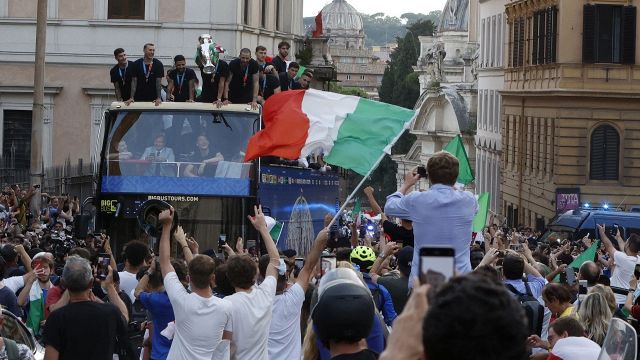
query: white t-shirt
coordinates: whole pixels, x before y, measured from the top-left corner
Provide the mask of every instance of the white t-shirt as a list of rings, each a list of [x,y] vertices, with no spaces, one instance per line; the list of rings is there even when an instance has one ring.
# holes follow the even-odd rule
[[[638,261],[638,256],[629,256],[620,251],[614,251],[614,260],[615,266],[610,280],[610,284],[612,287],[616,287],[624,289],[628,289],[630,285],[630,280],[634,272],[635,266]],[[615,295],[617,305],[624,304],[626,301],[626,295],[616,294]]]
[[[131,273],[127,271],[119,272],[120,282],[120,289],[126,293],[131,298],[132,304],[137,299],[131,295],[137,286],[139,281],[136,278],[136,274]]]
[[[271,276],[267,276],[265,280],[258,286],[253,286],[251,292],[238,292],[225,298],[230,301],[232,305],[234,326],[232,342],[235,347],[237,360],[268,360],[268,356],[267,343],[272,315],[272,307],[275,294],[277,281],[275,277]]]
[[[167,359],[176,360],[211,360],[214,355],[214,351],[221,341],[224,331],[232,331],[232,314],[230,301],[212,296],[208,298],[204,298],[194,293],[188,293],[179,280],[175,272],[167,273],[164,279],[164,286],[174,310],[176,330]]]
[[[300,320],[302,305],[305,299],[305,293],[302,287],[296,283],[282,294],[276,296],[273,304],[272,317],[268,340],[268,348],[269,360],[278,360],[301,359],[301,337]]]
[[[0,283],[10,289],[14,293],[24,286],[24,280],[23,276],[14,276],[3,280]],[[1,286],[0,286],[1,289],[3,287]]]

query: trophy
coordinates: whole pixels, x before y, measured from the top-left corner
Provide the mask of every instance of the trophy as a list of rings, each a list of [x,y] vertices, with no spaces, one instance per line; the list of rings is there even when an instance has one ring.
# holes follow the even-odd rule
[[[220,53],[224,53],[224,49],[220,46],[214,43],[210,34],[203,34],[199,37],[198,58],[203,66],[203,72],[207,74],[213,74],[215,71],[219,56]]]

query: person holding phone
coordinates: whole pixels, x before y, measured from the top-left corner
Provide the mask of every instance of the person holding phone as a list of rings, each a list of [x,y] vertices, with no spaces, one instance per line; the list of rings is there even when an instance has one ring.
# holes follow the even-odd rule
[[[607,235],[605,225],[597,225],[599,232],[600,238],[605,246],[607,252],[613,260],[615,265],[611,277],[611,286],[614,291],[618,306],[622,305],[626,302],[627,294],[630,284],[630,280],[635,270],[635,266],[640,260],[638,255],[640,250],[640,236],[636,234],[631,234],[625,243],[617,232],[616,239],[621,250],[616,250],[612,242]]]
[[[459,173],[459,163],[456,157],[444,150],[435,154],[428,160],[427,167],[428,178],[431,186],[426,192],[410,191],[420,178],[420,174],[414,169],[406,174],[403,184],[398,191],[388,196],[384,211],[387,216],[394,216],[412,221],[415,246],[411,274],[412,278],[418,276],[419,264],[419,249],[423,247],[436,246],[445,246],[452,247],[455,251],[455,264],[457,272],[461,274],[472,271],[470,260],[470,241],[472,234],[472,225],[473,219],[478,209],[478,202],[472,193],[465,191],[459,191],[454,188]]]
[[[53,261],[42,253],[43,255],[36,256],[32,261],[31,265],[35,276],[30,276],[25,283],[23,288],[18,297],[18,305],[25,308],[28,304],[27,313],[27,320],[26,325],[33,330],[36,335],[39,335],[41,324],[45,319],[45,302],[48,292],[52,285],[50,279],[51,275],[54,271],[54,265]]]

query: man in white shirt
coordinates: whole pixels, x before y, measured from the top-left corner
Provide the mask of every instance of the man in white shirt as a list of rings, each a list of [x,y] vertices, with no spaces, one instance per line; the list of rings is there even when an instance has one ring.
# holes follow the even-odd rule
[[[314,245],[297,277],[296,283],[287,289],[288,279],[285,271],[279,273],[275,299],[273,304],[272,317],[268,338],[268,350],[269,360],[278,360],[301,359],[301,339],[300,318],[306,291],[322,252],[326,246],[328,235],[328,229],[324,228],[317,236]],[[264,255],[260,262],[260,271],[262,276],[266,276],[267,263],[263,261]]]
[[[162,225],[162,233],[159,247],[160,265],[164,281],[165,289],[172,305],[175,317],[175,332],[169,353],[167,358],[174,360],[211,360],[217,347],[223,339],[232,339],[232,319],[231,304],[225,299],[219,299],[213,295],[211,286],[215,281],[215,263],[210,257],[203,255],[197,255],[188,263],[189,277],[189,283],[192,293],[188,292],[180,282],[170,260],[170,239],[174,208],[160,212],[159,220]]]
[[[615,266],[610,280],[610,284],[615,294],[617,304],[622,305],[625,303],[630,283],[631,278],[634,273],[635,266],[639,261],[638,253],[640,249],[640,236],[633,234],[625,242],[620,235],[619,230],[615,238],[619,247],[622,251],[616,250],[613,244],[606,234],[604,225],[597,225],[601,239],[608,253],[614,261]],[[619,292],[624,292],[624,295]]]
[[[272,315],[272,309],[277,283],[276,279],[280,265],[280,259],[275,243],[269,233],[265,217],[260,206],[255,208],[255,217],[248,217],[263,239],[270,261],[265,273],[265,280],[259,285],[254,285],[256,279],[257,271],[255,262],[248,255],[235,255],[230,257],[227,262],[227,272],[230,283],[234,286],[236,293],[224,299],[231,301],[234,325],[233,337],[231,343],[231,357],[240,360],[268,360],[267,344]]]
[[[472,193],[465,191],[459,191],[454,188],[458,175],[459,167],[459,162],[450,152],[442,151],[435,154],[428,160],[427,167],[428,178],[431,185],[428,191],[420,192],[416,191],[408,193],[421,177],[416,170],[408,172],[405,176],[405,180],[399,191],[388,196],[384,211],[387,216],[393,216],[413,222],[414,244],[415,242],[410,280],[418,276],[420,248],[427,246],[449,246],[455,248],[455,263],[456,269],[461,275],[472,271],[470,260],[470,245],[472,234],[472,225],[473,219],[478,209],[478,202]]]

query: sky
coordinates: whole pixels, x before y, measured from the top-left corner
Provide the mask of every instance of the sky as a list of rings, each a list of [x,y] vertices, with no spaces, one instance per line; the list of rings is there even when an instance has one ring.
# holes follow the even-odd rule
[[[358,11],[365,14],[370,14],[382,12],[387,15],[399,17],[401,14],[409,12],[426,14],[434,10],[442,10],[447,0],[398,0],[392,1],[370,0],[348,0],[348,3],[352,5]],[[314,16],[327,4],[332,0],[304,0],[304,6],[303,11],[305,17]]]

